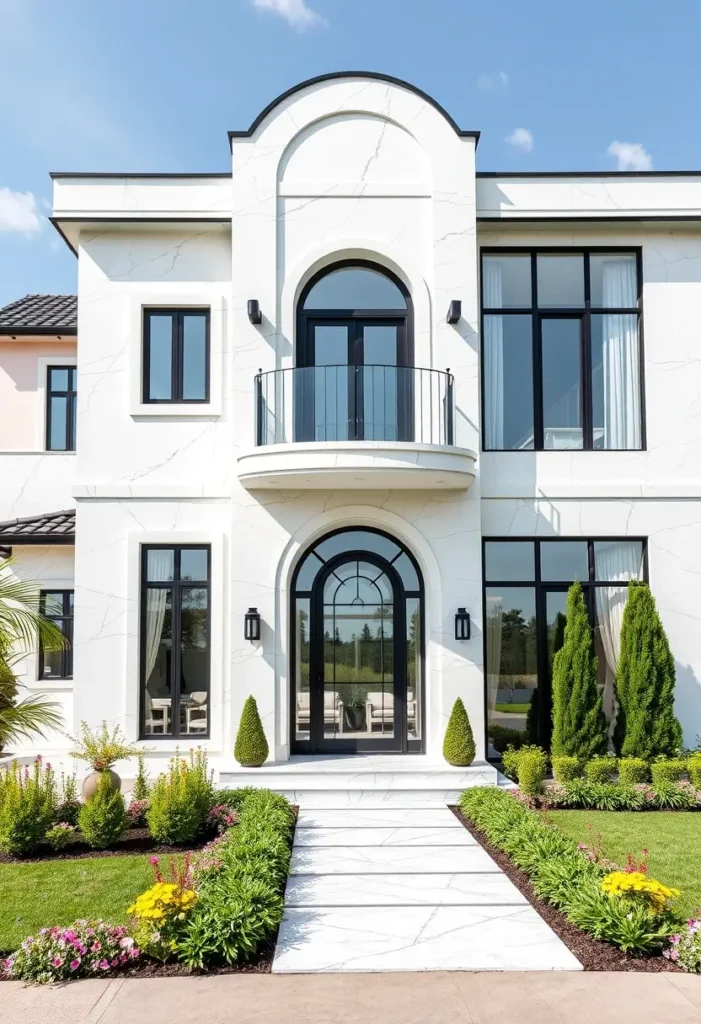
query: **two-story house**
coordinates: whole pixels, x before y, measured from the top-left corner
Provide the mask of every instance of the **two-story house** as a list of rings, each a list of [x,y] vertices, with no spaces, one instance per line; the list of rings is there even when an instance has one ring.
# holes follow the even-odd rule
[[[72,626],[73,650],[60,669],[68,726],[107,719],[161,755],[202,743],[222,773],[233,767],[233,743],[244,699],[256,696],[274,758],[359,753],[424,754],[423,763],[439,762],[445,724],[456,696],[464,698],[482,759],[494,759],[510,728],[547,743],[550,719],[550,662],[562,628],[567,586],[581,580],[595,628],[600,678],[609,710],[628,580],[650,579],[677,664],[677,710],[689,744],[701,730],[701,645],[697,605],[701,557],[701,173],[493,173],[474,170],[479,132],[462,130],[437,102],[410,84],[377,74],[341,73],[304,82],[273,101],[246,130],[230,132],[230,174],[54,174],[54,223],[78,259],[78,346],[60,325],[0,340],[4,519],[36,517],[31,523],[0,526],[21,568],[61,596],[50,608]],[[45,671],[28,664],[26,685],[43,687]],[[69,742],[56,735],[45,746],[58,754]]]

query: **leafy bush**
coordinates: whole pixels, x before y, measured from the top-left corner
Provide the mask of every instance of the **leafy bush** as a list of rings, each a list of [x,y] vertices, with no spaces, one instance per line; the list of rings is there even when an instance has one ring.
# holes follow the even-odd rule
[[[218,803],[213,806],[208,813],[206,818],[207,826],[221,835],[238,822],[238,812],[225,803]]]
[[[148,775],[145,764],[145,754],[141,750],[138,755],[137,770],[137,774],[131,794],[131,802],[140,802],[149,800],[150,788],[148,781]]]
[[[514,749],[518,749],[529,742],[528,732],[499,725],[490,725],[488,731],[488,735],[492,745],[497,752],[502,753],[510,746]]]
[[[457,698],[454,703],[446,730],[443,745],[443,756],[448,763],[454,766],[469,766],[473,762],[476,751],[473,734],[468,715],[461,698]]]
[[[622,785],[631,786],[638,784],[643,784],[647,782],[649,778],[649,767],[646,761],[640,758],[632,757],[619,758],[618,766],[619,776],[619,781]]]
[[[619,707],[614,732],[614,741],[618,755],[634,756],[650,760],[657,755],[671,755],[681,746],[682,734],[680,725],[674,714],[674,693],[676,677],[674,659],[652,595],[648,586],[640,581],[631,580],[629,584],[621,631],[621,648],[615,680],[616,695]]]
[[[75,774],[67,776],[62,773],[61,780],[61,799],[56,809],[55,816],[56,823],[66,823],[72,825],[77,825],[79,812],[82,805],[79,799]]]
[[[250,695],[246,700],[243,708],[234,750],[234,755],[237,761],[244,767],[260,767],[268,757],[269,747],[262,725],[255,698]]]
[[[140,895],[126,911],[133,917],[135,937],[143,952],[164,962],[172,957],[178,940],[182,934],[189,914],[197,901],[197,895],[191,884],[189,855],[186,854],[183,864],[179,866],[171,857],[169,864],[169,879],[163,876],[158,858],[154,856],[151,860],[155,877],[154,885]]]
[[[75,745],[69,756],[89,763],[93,770],[102,772],[108,770],[119,760],[128,758],[139,753],[139,748],[127,742],[119,725],[110,730],[107,721],[103,721],[99,730],[92,731],[84,720],[81,724],[81,736],[73,741]]]
[[[662,786],[669,783],[674,783],[680,780],[686,769],[686,761],[679,759],[661,759],[651,763],[651,773],[653,786]]]
[[[208,856],[209,866],[198,870],[198,901],[187,919],[184,933],[175,946],[178,958],[190,967],[200,969],[221,964],[230,964],[248,959],[273,935],[282,917],[284,889],[289,865],[291,835],[295,824],[291,809],[285,798],[265,790],[248,790],[241,800],[238,825],[215,842],[216,856]]]
[[[168,772],[160,775],[152,789],[146,818],[152,837],[158,842],[170,844],[181,844],[190,842],[204,830],[206,817],[213,802],[213,785],[208,771],[206,754],[199,750],[190,752],[189,762],[177,756],[171,759]]]
[[[537,752],[542,755],[544,753],[542,749],[536,745],[530,744],[526,744],[516,748],[510,745],[502,754],[502,763],[505,775],[514,781],[518,780],[518,766],[521,756],[530,752]]]
[[[564,784],[574,779],[581,777],[582,771],[582,763],[579,757],[567,755],[553,755],[551,759],[554,777],[559,782]]]
[[[519,754],[517,765],[518,782],[521,792],[528,796],[536,796],[543,792],[548,760],[544,751],[538,747],[522,748]]]
[[[692,753],[687,760],[687,771],[691,782],[695,789],[701,790],[701,752],[697,753]]]
[[[608,740],[608,729],[603,709],[603,696],[597,684],[597,662],[592,631],[581,585],[575,581],[568,591],[564,640],[561,648],[554,655],[552,676],[552,704],[553,728],[551,750],[553,755],[566,755],[588,758],[606,751]]]
[[[113,789],[110,776],[106,772],[101,775],[94,795],[83,805],[79,814],[78,823],[81,831],[90,846],[96,849],[105,849],[118,841],[126,830],[128,823],[124,800],[121,793]]]
[[[604,892],[635,907],[640,905],[649,912],[662,913],[669,908],[669,903],[681,895],[678,889],[668,887],[656,880],[649,878],[644,871],[623,871],[617,870],[609,873],[601,880],[601,887]]]
[[[676,963],[685,971],[691,973],[701,973],[701,919],[691,918],[680,931],[670,937],[668,948],[664,950],[663,956]]]
[[[508,854],[516,865],[526,872],[539,896],[562,911],[570,921],[596,938],[610,942],[625,952],[636,954],[654,953],[661,949],[669,936],[677,930],[678,921],[668,909],[661,912],[631,906],[625,901],[611,896],[601,889],[601,881],[608,872],[602,865],[584,856],[576,843],[544,820],[540,814],[527,809],[509,793],[494,786],[465,790],[460,799],[460,807],[469,819],[486,834],[490,841]]]
[[[550,790],[548,796],[551,806],[582,809],[638,811],[645,808],[648,803],[645,792],[630,786],[625,786],[615,783],[597,783],[575,779],[569,782],[559,791]]]
[[[31,772],[28,767],[20,768],[15,761],[0,775],[0,851],[17,856],[25,856],[33,852],[44,840],[47,831],[54,822],[56,803],[55,777],[50,765],[43,766],[40,758],[36,758]]]
[[[132,963],[140,958],[140,951],[125,927],[115,927],[100,921],[79,920],[67,927],[56,927],[41,930],[37,935],[25,939],[18,950],[0,964],[5,977],[29,982],[42,983],[58,982],[73,978],[108,974],[128,963]]]
[[[612,781],[616,773],[618,762],[616,758],[610,755],[596,756],[586,763],[584,767],[584,773],[585,777],[589,782],[596,783],[607,783]]]
[[[149,806],[149,800],[136,800],[132,799],[127,809],[128,824],[130,828],[136,829],[145,827],[146,823],[146,817]]]
[[[698,807],[696,792],[692,787],[684,783],[676,783],[662,782],[652,786],[654,805],[661,810],[692,810]]]
[[[76,827],[66,822],[61,822],[52,826],[46,833],[45,838],[47,843],[56,851],[60,851],[64,849],[74,841],[76,836]]]

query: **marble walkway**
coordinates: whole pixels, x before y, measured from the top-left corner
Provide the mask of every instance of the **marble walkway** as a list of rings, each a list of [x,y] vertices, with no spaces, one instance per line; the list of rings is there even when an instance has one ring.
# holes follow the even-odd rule
[[[300,808],[282,921],[273,966],[273,972],[340,972],[462,970],[484,971],[581,970],[580,963],[445,805],[404,807]]]

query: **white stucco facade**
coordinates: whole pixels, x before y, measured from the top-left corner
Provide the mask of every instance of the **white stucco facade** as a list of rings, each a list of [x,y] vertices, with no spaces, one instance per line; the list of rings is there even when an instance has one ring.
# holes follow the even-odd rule
[[[246,133],[233,134],[231,176],[145,177],[58,176],[54,183],[54,217],[78,256],[78,435],[76,455],[35,455],[62,467],[36,472],[29,454],[0,454],[0,460],[14,460],[5,519],[76,506],[74,678],[60,691],[71,730],[82,720],[119,722],[132,740],[140,739],[140,548],[146,544],[211,545],[210,729],[204,744],[217,764],[230,764],[241,708],[248,694],[256,696],[273,758],[284,762],[291,753],[291,579],[299,559],[316,540],[341,527],[373,527],[395,537],[413,554],[422,572],[425,596],[424,657],[424,751],[438,760],[448,715],[456,697],[463,697],[482,760],[486,751],[482,546],[483,537],[646,538],[649,577],[677,664],[677,707],[688,744],[701,732],[701,650],[698,584],[701,562],[701,356],[698,322],[701,292],[701,194],[701,176],[476,176],[476,133],[460,133],[442,110],[412,88],[382,78],[346,76],[316,82],[288,94]],[[484,246],[642,249],[645,451],[483,451],[481,428],[479,249]],[[327,442],[256,445],[255,374],[295,367],[298,298],[315,273],[344,260],[370,260],[400,279],[413,304],[413,365],[454,375],[455,429],[451,444]],[[210,308],[210,400],[200,405],[147,404],[141,390],[143,307]],[[244,612],[253,605],[261,614],[261,641],[244,641]],[[26,568],[38,578],[60,569],[36,547]],[[165,756],[192,740],[160,737],[143,742]],[[455,640],[455,612],[465,607],[471,616],[471,639]],[[250,323],[246,305],[258,299],[263,322]],[[458,323],[445,322],[452,300],[462,302]]]

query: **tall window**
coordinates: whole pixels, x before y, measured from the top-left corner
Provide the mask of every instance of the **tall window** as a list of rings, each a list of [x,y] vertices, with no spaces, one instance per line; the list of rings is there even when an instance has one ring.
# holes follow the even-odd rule
[[[625,539],[485,540],[484,545],[485,614],[485,652],[488,730],[491,754],[502,751],[516,732],[527,734],[529,742],[549,746],[551,719],[550,683],[553,657],[563,644],[566,619],[567,589],[576,580],[581,582],[595,635],[599,684],[604,694],[604,708],[609,720],[613,713],[613,684],[619,653],[623,611],[626,602],[628,581],[645,577],[645,540]]]
[[[182,310],[144,309],[143,380],[143,401],[147,403],[192,403],[209,401],[209,346],[210,324],[209,310]]]
[[[45,618],[49,619],[60,629],[67,641],[67,646],[61,651],[46,651],[41,647],[39,654],[39,678],[48,680],[71,679],[73,674],[73,654],[72,650],[73,634],[73,604],[74,592],[70,590],[45,590],[40,592],[40,609]]]
[[[210,548],[203,546],[145,546],[142,550],[141,629],[142,723],[142,736],[207,736],[209,732],[210,644]]]
[[[76,414],[76,368],[72,366],[50,366],[47,370],[47,414],[46,447],[48,451],[74,451],[76,446],[75,438]]]
[[[640,251],[597,250],[575,251],[530,251],[482,250],[483,430],[485,450],[640,449],[643,445],[639,324],[641,303]]]

